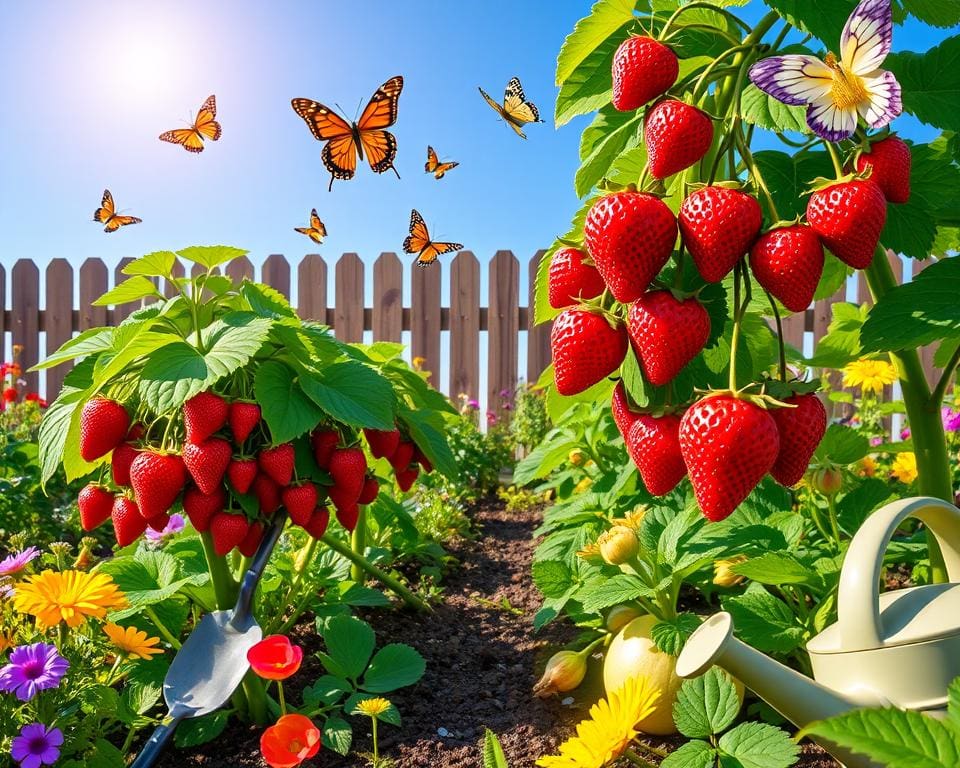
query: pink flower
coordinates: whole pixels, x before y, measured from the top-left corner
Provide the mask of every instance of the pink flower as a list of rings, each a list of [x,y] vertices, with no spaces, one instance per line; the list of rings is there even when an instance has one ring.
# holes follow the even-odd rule
[[[9,555],[0,562],[0,576],[7,576],[15,574],[22,570],[41,553],[34,545],[24,550]]]

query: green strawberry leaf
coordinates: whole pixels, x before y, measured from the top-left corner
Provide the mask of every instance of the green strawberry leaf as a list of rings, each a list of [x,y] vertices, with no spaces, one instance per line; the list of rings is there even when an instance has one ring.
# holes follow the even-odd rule
[[[901,85],[903,109],[924,122],[946,130],[960,131],[960,110],[955,109],[960,100],[960,36],[952,36],[922,53],[907,51],[890,54],[883,65],[894,74]]]
[[[259,367],[256,373],[254,385],[256,398],[261,407],[263,417],[270,429],[271,435],[275,444],[291,440],[305,433],[317,425],[323,417],[323,411],[302,390],[295,372],[289,366],[277,361],[265,361]]]
[[[695,614],[684,612],[668,620],[660,620],[651,628],[651,636],[658,649],[672,656],[678,656],[690,635],[700,626],[700,620]]]
[[[677,749],[669,754],[660,764],[661,768],[714,768],[716,763],[717,751],[706,742],[697,740],[693,740],[683,744]]]
[[[752,583],[743,594],[728,597],[723,600],[723,607],[732,615],[741,639],[763,652],[786,654],[801,646],[804,639],[804,629],[789,606],[758,584]]]
[[[784,731],[770,724],[757,722],[745,722],[721,736],[718,744],[721,753],[735,759],[738,768],[787,768],[796,762],[800,753],[800,746]],[[723,766],[729,763],[721,758]]]
[[[572,31],[563,42],[558,56],[555,85],[562,86],[587,57],[594,51],[608,38],[626,24],[635,19],[634,10],[638,4],[637,0],[598,0],[592,7],[589,15],[579,20]]]
[[[673,717],[678,730],[684,735],[690,738],[708,738],[725,730],[736,718],[740,710],[741,700],[730,675],[717,667],[713,667],[704,674],[698,677],[684,681],[679,690],[673,709]]]

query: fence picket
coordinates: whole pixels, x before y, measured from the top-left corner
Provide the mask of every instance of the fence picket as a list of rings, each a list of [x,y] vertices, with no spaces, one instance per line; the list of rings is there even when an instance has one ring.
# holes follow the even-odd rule
[[[383,252],[374,263],[373,275],[372,329],[374,341],[400,342],[402,337],[403,319],[403,266],[397,255],[391,252]]]
[[[454,398],[462,392],[474,400],[479,400],[480,298],[480,264],[471,251],[461,251],[454,259],[451,265],[450,284],[450,372],[449,395]]]
[[[225,272],[236,284],[241,283],[244,279],[253,280],[254,276],[254,270],[252,262],[244,255],[229,262],[226,267]]]
[[[271,286],[289,300],[290,298],[291,279],[290,266],[286,259],[281,254],[272,254],[267,258],[262,267],[261,273],[262,277],[262,282]]]
[[[336,264],[335,283],[335,300],[334,327],[336,338],[346,342],[362,342],[364,326],[364,264],[356,253],[345,253]]]
[[[79,271],[79,321],[77,330],[82,331],[92,328],[106,326],[108,317],[107,308],[103,306],[94,306],[93,302],[107,291],[108,274],[106,266],[100,259],[91,258],[84,261]]]
[[[27,370],[39,361],[39,269],[31,259],[20,259],[14,265],[11,276],[12,292],[12,313],[11,318],[12,344],[22,346],[18,361],[22,370],[22,377],[26,382],[27,392],[38,392],[38,373]]]
[[[418,267],[412,271],[411,284],[411,353],[414,358],[424,358],[424,369],[430,372],[429,382],[435,387],[439,386],[440,375],[441,303],[441,265],[439,261],[427,267]]]
[[[501,401],[500,393],[514,390],[517,383],[517,369],[519,322],[518,314],[519,296],[519,264],[512,252],[500,250],[490,262],[489,273],[488,324],[488,409],[496,412]]]
[[[46,270],[45,308],[44,319],[45,343],[45,354],[50,355],[72,336],[73,324],[73,269],[65,258],[58,258],[51,261]],[[63,365],[45,371],[46,386],[45,391],[48,395],[59,392],[67,370]]]
[[[327,305],[327,264],[319,254],[308,254],[301,262],[298,268],[298,288],[297,311],[301,319],[326,323]]]

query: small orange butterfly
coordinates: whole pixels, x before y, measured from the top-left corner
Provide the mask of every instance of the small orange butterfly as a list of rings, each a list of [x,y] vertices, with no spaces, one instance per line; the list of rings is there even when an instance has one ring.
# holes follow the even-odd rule
[[[221,136],[221,125],[216,120],[216,103],[215,96],[211,94],[202,105],[193,124],[190,128],[174,129],[163,133],[159,136],[159,140],[181,145],[188,151],[196,153],[202,152],[204,148],[204,136],[216,142]]]
[[[435,150],[431,146],[427,146],[427,161],[425,164],[425,173],[433,173],[436,179],[441,179],[447,171],[451,170],[460,164],[457,162],[451,161],[441,163]]]
[[[105,189],[102,196],[101,207],[97,208],[94,213],[93,221],[104,224],[104,232],[109,233],[117,231],[120,227],[132,224],[142,223],[142,219],[136,217],[117,214],[113,198],[109,190]]]
[[[480,87],[480,93],[491,108],[500,115],[504,122],[522,138],[527,139],[521,127],[529,123],[541,122],[538,111],[534,104],[526,100],[520,81],[517,77],[512,77],[506,87],[502,106]]]
[[[322,239],[327,235],[326,227],[319,217],[316,209],[312,209],[310,217],[310,228],[296,227],[294,228],[296,232],[306,235],[315,243],[322,243]]]
[[[420,267],[425,267],[435,262],[439,255],[464,249],[461,243],[445,242],[435,242],[431,241],[427,227],[421,215],[414,208],[411,212],[409,235],[403,242],[403,249],[406,253],[417,254],[416,265]]]

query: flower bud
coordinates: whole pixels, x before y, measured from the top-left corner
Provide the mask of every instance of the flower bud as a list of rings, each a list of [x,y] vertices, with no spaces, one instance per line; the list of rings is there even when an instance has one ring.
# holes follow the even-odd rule
[[[585,477],[575,486],[574,491],[576,493],[581,493],[585,491],[593,482],[592,478],[588,477]]]
[[[839,492],[842,486],[842,472],[837,466],[828,466],[822,467],[814,471],[811,476],[811,485],[818,492],[828,496],[832,496]]]
[[[587,668],[587,662],[584,654],[568,650],[564,650],[555,654],[548,660],[543,675],[533,689],[535,695],[542,698],[546,698],[553,694],[572,690],[579,686],[585,676]]]
[[[642,615],[642,612],[633,606],[625,605],[618,605],[611,609],[607,615],[605,624],[608,631],[612,634],[616,634],[625,626],[635,619]]]
[[[584,457],[583,453],[578,449],[573,449],[568,455],[568,459],[570,463],[577,466],[583,463]]]
[[[714,573],[713,584],[722,587],[733,587],[743,582],[745,577],[734,572],[732,568],[738,564],[745,562],[748,558],[743,555],[738,555],[731,558],[715,561],[714,566]]]
[[[603,561],[611,565],[619,565],[628,561],[637,555],[639,548],[639,543],[635,533],[631,528],[621,525],[615,525],[598,538],[598,544]]]

